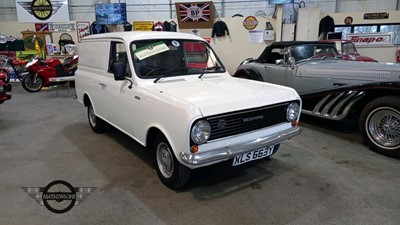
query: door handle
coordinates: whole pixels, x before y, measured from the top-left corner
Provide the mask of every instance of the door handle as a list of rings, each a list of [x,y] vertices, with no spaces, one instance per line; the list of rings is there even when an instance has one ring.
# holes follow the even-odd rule
[[[346,83],[333,83],[334,88],[335,87],[338,87],[346,85]]]
[[[265,65],[265,69],[268,70],[272,69],[272,67],[266,66]]]
[[[99,85],[103,88],[107,86],[107,85],[103,83],[99,83]]]

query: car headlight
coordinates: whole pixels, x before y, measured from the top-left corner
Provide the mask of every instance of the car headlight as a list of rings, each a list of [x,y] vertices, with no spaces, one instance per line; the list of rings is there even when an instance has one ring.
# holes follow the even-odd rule
[[[286,113],[286,117],[289,122],[292,122],[298,118],[300,111],[300,107],[298,103],[296,102],[292,102],[292,104],[291,102],[287,108]]]
[[[211,125],[205,120],[198,120],[193,126],[191,130],[191,138],[194,143],[198,144],[202,144],[206,142],[209,138],[211,134]]]
[[[0,88],[0,92],[4,92],[5,90],[4,85],[1,85]]]

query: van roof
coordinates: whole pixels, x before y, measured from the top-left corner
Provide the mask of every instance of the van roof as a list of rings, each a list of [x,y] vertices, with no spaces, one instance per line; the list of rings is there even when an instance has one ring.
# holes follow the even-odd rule
[[[91,35],[90,35],[83,38],[82,41],[96,40],[101,39],[122,39],[128,42],[134,41],[134,40],[157,39],[187,39],[204,40],[204,39],[200,37],[193,34],[177,32],[155,31],[128,31],[126,32],[114,32]]]

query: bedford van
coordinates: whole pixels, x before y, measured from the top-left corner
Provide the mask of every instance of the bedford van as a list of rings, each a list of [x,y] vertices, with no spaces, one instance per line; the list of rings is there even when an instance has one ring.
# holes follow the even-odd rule
[[[154,153],[157,174],[164,184],[172,189],[180,188],[188,182],[192,170],[229,160],[234,167],[251,161],[269,157],[277,151],[280,143],[295,136],[300,133],[299,123],[301,100],[298,94],[291,88],[249,80],[235,78],[230,75],[214,51],[205,40],[195,35],[173,32],[116,32],[89,36],[84,38],[80,46],[79,64],[75,80],[78,101],[86,107],[89,124],[94,132],[99,133],[106,131],[107,124],[113,126],[129,136]]]

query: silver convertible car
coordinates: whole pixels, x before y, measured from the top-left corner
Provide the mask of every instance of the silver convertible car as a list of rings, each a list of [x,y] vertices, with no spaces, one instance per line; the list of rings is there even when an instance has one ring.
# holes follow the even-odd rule
[[[361,134],[365,143],[373,150],[382,154],[394,156],[400,156],[400,65],[388,63],[343,61],[334,44],[321,42],[276,42],[267,47],[257,59],[247,59],[242,62],[233,76],[243,78],[256,80],[288,86],[294,88],[300,95],[303,101],[303,113],[331,120],[358,119]]]

